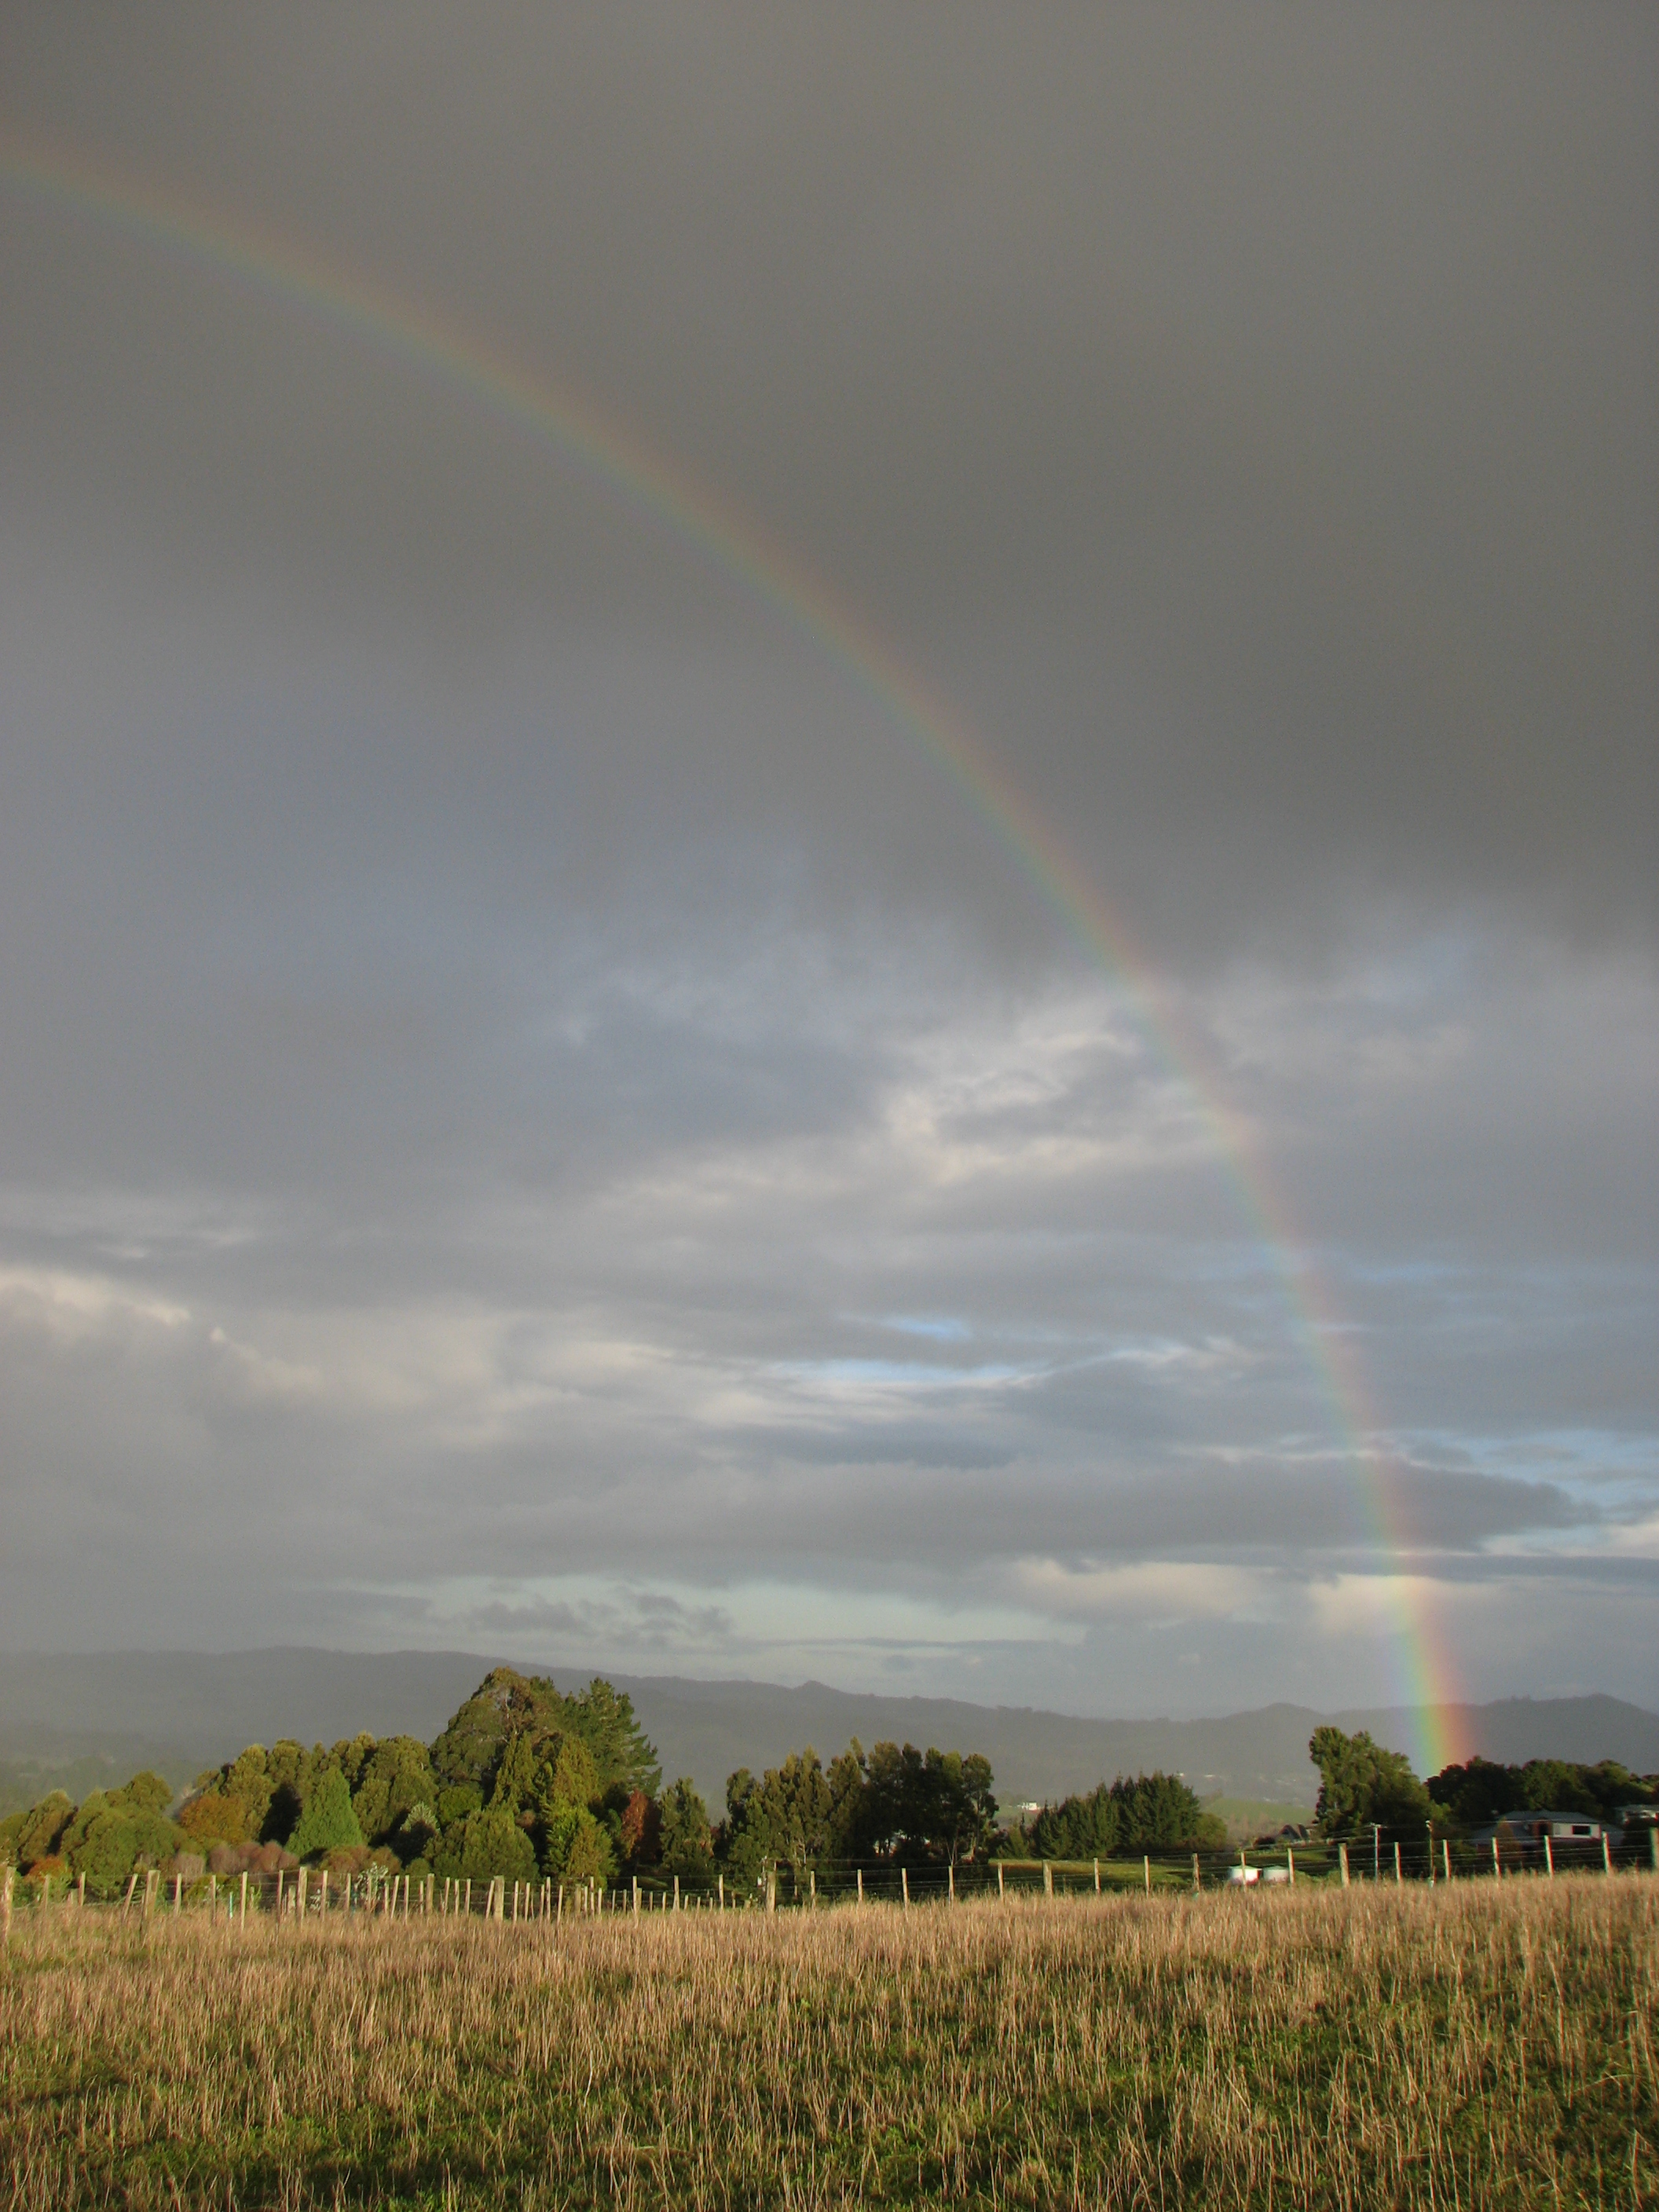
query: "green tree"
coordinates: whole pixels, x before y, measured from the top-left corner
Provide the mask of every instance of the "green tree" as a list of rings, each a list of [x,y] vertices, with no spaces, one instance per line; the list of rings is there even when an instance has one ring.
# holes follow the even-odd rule
[[[924,1779],[927,1798],[927,1843],[932,1850],[952,1866],[983,1856],[994,1832],[997,1806],[992,1790],[993,1775],[989,1762],[981,1755],[939,1752],[930,1747],[924,1761]]]
[[[523,1676],[512,1668],[498,1668],[487,1675],[478,1689],[461,1705],[430,1749],[433,1774],[441,1787],[471,1783],[487,1797],[494,1784],[497,1766],[510,1739],[523,1734],[535,1739],[562,1732],[566,1720],[566,1703],[550,1680]]]
[[[498,1759],[489,1801],[491,1807],[506,1811],[516,1818],[526,1808],[544,1767],[549,1764],[539,1753],[538,1743],[527,1729],[507,1738]]]
[[[430,1863],[436,1875],[478,1881],[501,1875],[507,1881],[534,1881],[538,1870],[532,1841],[513,1815],[500,1807],[490,1807],[470,1814],[453,1829],[447,1829],[431,1854]]]
[[[265,1814],[259,1831],[260,1839],[286,1845],[300,1818],[315,1774],[326,1757],[319,1745],[311,1753],[295,1740],[283,1739],[275,1743],[266,1755],[266,1773],[270,1787]]]
[[[825,1776],[830,1801],[826,1826],[830,1856],[843,1859],[861,1856],[866,1850],[866,1828],[867,1776],[861,1743],[854,1737],[845,1750],[832,1760]]]
[[[770,1851],[769,1829],[760,1785],[748,1769],[740,1767],[726,1778],[726,1814],[715,1836],[716,1857],[738,1890],[757,1888]]]
[[[654,1749],[635,1717],[630,1698],[602,1678],[595,1677],[586,1688],[564,1701],[570,1729],[585,1742],[592,1757],[601,1793],[620,1789],[623,1796],[638,1789],[654,1797],[661,1790],[661,1770]]]
[[[600,1887],[608,1887],[615,1876],[617,1861],[612,1840],[604,1825],[586,1808],[568,1808],[558,1816],[561,1835],[557,1865],[550,1863],[547,1871],[566,1880],[580,1881],[592,1877]]]
[[[165,1778],[150,1770],[143,1770],[132,1776],[118,1792],[123,1802],[135,1811],[162,1814],[172,1802],[175,1793]]]
[[[1595,1796],[1587,1785],[1585,1768],[1557,1759],[1529,1761],[1521,1772],[1522,1795],[1517,1803],[1528,1808],[1571,1810],[1594,1816],[1601,1810]]]
[[[275,1787],[264,1747],[256,1744],[246,1747],[238,1758],[221,1771],[218,1786],[224,1794],[236,1798],[246,1809],[247,1834],[257,1840],[264,1838]]]
[[[121,1793],[112,1793],[105,1806],[76,1826],[81,1830],[66,1856],[72,1873],[86,1875],[88,1893],[100,1899],[119,1895],[135,1869],[162,1864],[185,1841],[181,1832],[159,1812],[119,1802]]]
[[[216,1787],[199,1792],[181,1808],[178,1825],[198,1843],[206,1846],[216,1842],[236,1844],[247,1840],[249,1833],[246,1810],[240,1799]]]
[[[310,1793],[288,1843],[288,1850],[301,1860],[337,1850],[362,1847],[366,1839],[356,1813],[346,1776],[337,1765],[329,1765],[314,1780]]]
[[[1321,1787],[1315,1819],[1322,1836],[1347,1839],[1374,1825],[1388,1829],[1421,1829],[1433,1811],[1429,1794],[1402,1754],[1376,1745],[1365,1731],[1350,1736],[1333,1726],[1317,1728],[1310,1741],[1310,1757],[1321,1771]]]
[[[1443,1825],[1480,1828],[1525,1803],[1518,1770],[1477,1757],[1464,1765],[1448,1765],[1425,1784],[1436,1819]]]
[[[21,1826],[16,1843],[16,1863],[25,1870],[38,1861],[57,1855],[62,1838],[75,1817],[76,1807],[64,1791],[56,1789],[32,1807]]]
[[[1066,1861],[1082,1861],[1112,1856],[1120,1840],[1119,1805],[1110,1785],[1103,1782],[1089,1793],[1069,1796],[1054,1805],[1046,1805],[1030,1824],[1030,1850],[1040,1858]]]
[[[433,1803],[437,1793],[428,1750],[418,1739],[407,1735],[397,1735],[378,1741],[359,1737],[348,1748],[349,1759],[339,1761],[351,1787],[353,1808],[364,1835],[371,1844],[396,1844],[413,1808]]]
[[[711,1826],[705,1805],[691,1780],[681,1778],[665,1792],[660,1807],[659,1863],[665,1873],[705,1881],[714,1871]]]

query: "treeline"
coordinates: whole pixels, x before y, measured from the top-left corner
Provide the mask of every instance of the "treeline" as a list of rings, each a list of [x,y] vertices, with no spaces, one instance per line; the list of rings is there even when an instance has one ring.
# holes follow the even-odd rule
[[[600,1678],[571,1695],[545,1680],[495,1669],[429,1746],[410,1736],[359,1736],[307,1749],[295,1741],[254,1747],[200,1777],[170,1817],[168,1784],[149,1773],[75,1805],[61,1790],[0,1823],[0,1856],[37,1875],[83,1876],[93,1897],[118,1896],[137,1869],[226,1875],[310,1863],[350,1873],[376,1865],[419,1876],[612,1881],[641,1873],[758,1887],[769,1866],[807,1871],[848,1860],[911,1868],[961,1866],[994,1856],[1080,1858],[1218,1841],[1220,1832],[1182,1781],[1163,1774],[1120,1780],[1043,1809],[1030,1823],[1000,1827],[990,1764],[983,1756],[878,1742],[867,1753],[856,1740],[825,1766],[810,1747],[757,1776],[745,1768],[731,1776],[717,1820],[689,1779],[663,1788],[659,1763],[626,1697]]]
[[[1419,1835],[1430,1823],[1438,1833],[1452,1835],[1489,1826],[1510,1814],[1531,1810],[1574,1812],[1614,1825],[1626,1808],[1659,1808],[1659,1776],[1638,1776],[1613,1759],[1590,1765],[1539,1759],[1515,1767],[1477,1758],[1463,1765],[1449,1765],[1425,1782],[1417,1778],[1406,1755],[1378,1745],[1364,1731],[1350,1736],[1334,1726],[1316,1729],[1310,1741],[1310,1756],[1322,1774],[1315,1826],[1328,1839],[1352,1839],[1376,1827]]]
[[[982,1757],[881,1744],[866,1754],[856,1741],[826,1769],[810,1748],[757,1778],[744,1769],[729,1779],[724,1817],[714,1822],[694,1784],[683,1778],[664,1790],[659,1760],[626,1696],[599,1678],[575,1694],[561,1694],[551,1682],[501,1668],[492,1672],[429,1747],[412,1736],[357,1737],[307,1749],[293,1740],[255,1747],[200,1777],[169,1818],[170,1786],[151,1773],[75,1804],[60,1790],[0,1823],[0,1858],[38,1876],[83,1877],[92,1896],[118,1895],[137,1868],[185,1875],[268,1872],[307,1862],[350,1873],[377,1864],[417,1876],[612,1881],[638,1872],[757,1883],[769,1863],[805,1869],[835,1856],[960,1863],[990,1850],[998,1834],[990,1766]]]
[[[920,1869],[1002,1858],[1073,1861],[1219,1846],[1225,1831],[1178,1775],[1121,1777],[1001,1826],[989,1763],[979,1754],[854,1741],[825,1766],[810,1747],[760,1774],[733,1773],[717,1820],[689,1779],[664,1789],[659,1763],[626,1697],[601,1678],[568,1695],[548,1680],[495,1669],[433,1742],[362,1735],[308,1750],[295,1741],[252,1747],[199,1778],[173,1813],[169,1784],[149,1772],[75,1803],[61,1790],[0,1822],[0,1858],[38,1876],[82,1877],[93,1897],[118,1896],[137,1869],[153,1867],[193,1878],[312,1863],[351,1873],[377,1865],[416,1876],[611,1882],[641,1873],[757,1887],[769,1866],[808,1870],[852,1861]],[[1607,1820],[1626,1806],[1659,1806],[1659,1778],[1634,1776],[1611,1760],[1589,1767],[1541,1759],[1515,1769],[1478,1759],[1420,1782],[1402,1754],[1332,1728],[1318,1729],[1309,1748],[1322,1775],[1316,1825],[1331,1839],[1384,1831],[1458,1832],[1523,1808],[1577,1810]]]
[[[1043,1808],[1029,1822],[1009,1832],[1006,1856],[1061,1861],[1086,1861],[1121,1853],[1144,1854],[1173,1849],[1206,1849],[1221,1846],[1228,1841],[1224,1822],[1203,1810],[1200,1801],[1181,1778],[1157,1772],[1132,1778],[1121,1778]]]

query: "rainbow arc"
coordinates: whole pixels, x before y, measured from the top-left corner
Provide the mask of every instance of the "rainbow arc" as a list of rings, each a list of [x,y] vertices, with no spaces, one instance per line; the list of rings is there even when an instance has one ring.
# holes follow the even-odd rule
[[[1388,1562],[1397,1700],[1417,1716],[1413,1754],[1421,1771],[1432,1772],[1455,1755],[1447,1710],[1458,1702],[1453,1660],[1410,1565],[1414,1553],[1397,1465],[1385,1448],[1352,1341],[1247,1122],[1230,1105],[1204,1046],[1127,926],[1057,834],[947,699],[902,657],[866,616],[776,538],[594,402],[537,375],[486,339],[309,248],[155,185],[113,173],[76,155],[0,136],[0,182],[119,233],[154,252],[309,317],[488,414],[602,485],[738,584],[824,657],[928,758],[987,827],[1065,931],[1131,1003],[1153,1048],[1197,1101],[1246,1223],[1273,1261],[1292,1326],[1355,1477],[1372,1548]]]

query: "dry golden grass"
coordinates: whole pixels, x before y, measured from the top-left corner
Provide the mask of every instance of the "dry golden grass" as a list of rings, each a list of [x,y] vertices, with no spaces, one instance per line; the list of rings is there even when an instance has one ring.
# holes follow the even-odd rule
[[[1013,1904],[567,1922],[562,1930],[438,1921],[235,1929],[165,1917],[147,1925],[63,1911],[16,1927],[0,1985],[0,2166],[16,2206],[494,2203],[700,2206],[898,2204],[1243,2206],[1631,2206],[1659,2202],[1653,2021],[1659,1946],[1659,1881],[1636,1876],[1418,1888]]]

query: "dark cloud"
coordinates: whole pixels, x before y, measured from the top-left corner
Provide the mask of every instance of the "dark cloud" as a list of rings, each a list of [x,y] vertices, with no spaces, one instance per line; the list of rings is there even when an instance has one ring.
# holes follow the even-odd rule
[[[1659,1550],[1655,1396],[1655,605],[1659,600],[1652,17],[1444,9],[1433,17],[963,12],[489,14],[398,9],[0,14],[0,129],[349,268],[593,401],[794,550],[966,713],[1010,784],[1144,946],[1151,988],[1107,977],[1030,861],[842,658],[647,510],[446,383],[283,297],[5,178],[0,189],[0,1434],[11,1641],[425,1640],[588,1662],[927,1680],[1100,1711],[1294,1694],[1378,1703],[1401,1604],[1440,1612],[1475,1689],[1659,1691],[1639,1620]],[[1389,1462],[1405,1555],[1381,1554],[1350,1455],[1355,1432]]]
[[[1651,20],[1638,10],[1334,21],[1325,11],[1051,20],[1040,38],[1012,15],[842,14],[832,23],[624,12],[577,26],[502,9],[487,38],[441,10],[252,19],[137,10],[91,36],[55,10],[11,15],[5,70],[11,124],[339,260],[588,392],[793,543],[961,697],[999,754],[1170,954],[1328,923],[1354,896],[1517,899],[1559,924],[1651,930],[1659,490]],[[15,190],[5,201],[12,495],[34,532],[114,532],[197,586],[230,575],[287,619],[420,627],[426,653],[473,682],[508,638],[611,624],[635,655],[653,638],[778,666],[796,742],[738,713],[676,734],[710,776],[854,845],[884,810],[855,806],[895,740],[837,697],[836,779],[815,773],[811,715],[835,676],[648,524],[465,403],[325,327]],[[615,690],[602,729],[568,739],[658,775],[661,751],[618,732]],[[889,888],[908,857],[875,830]]]

